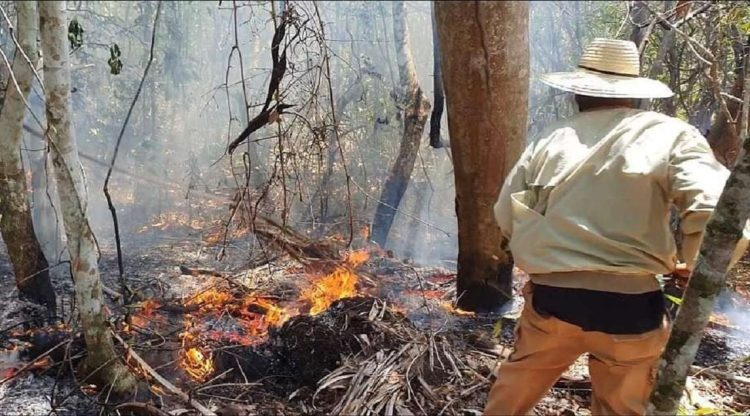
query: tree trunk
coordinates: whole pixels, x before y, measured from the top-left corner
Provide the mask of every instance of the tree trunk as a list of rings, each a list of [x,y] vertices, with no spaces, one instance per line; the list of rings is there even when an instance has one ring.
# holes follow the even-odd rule
[[[632,3],[630,9],[629,14],[631,25],[631,29],[630,40],[634,42],[640,52],[642,50],[642,46],[650,34],[650,12],[645,1],[637,0]]]
[[[103,384],[111,384],[114,392],[123,393],[133,389],[136,380],[116,355],[106,321],[101,283],[99,277],[97,252],[94,237],[87,218],[87,191],[81,164],[78,155],[72,120],[69,56],[67,45],[67,28],[65,12],[66,2],[39,2],[41,41],[44,59],[44,74],[47,121],[49,125],[49,140],[68,248],[75,287],[75,297],[88,353],[85,361],[86,373],[97,372],[91,378]]]
[[[339,155],[338,143],[335,139],[335,132],[332,132],[325,137],[327,151],[325,169],[320,182],[310,199],[310,201],[302,217],[302,221],[306,222],[314,220],[313,208],[315,204],[319,204],[318,217],[318,221],[326,221],[328,214],[328,199],[332,191],[331,187],[331,183],[333,176],[335,163]],[[363,94],[364,90],[362,79],[357,77],[349,86],[335,101],[334,115],[337,124],[341,124],[344,113],[349,104],[353,102]],[[339,125],[331,127],[338,129]]]
[[[372,240],[382,246],[386,244],[396,211],[408,186],[418,153],[420,143],[430,108],[430,103],[424,96],[418,81],[415,67],[409,44],[409,33],[406,21],[406,13],[404,1],[397,1],[392,3],[394,41],[396,46],[396,55],[400,82],[399,101],[404,105],[403,120],[403,133],[397,158],[393,165],[385,182],[374,217],[372,232]]]
[[[495,309],[511,298],[512,271],[513,265],[509,254],[503,250],[503,238],[494,218],[493,208],[505,177],[517,160],[526,143],[529,76],[528,2],[475,2],[436,2],[436,8],[443,60],[443,75],[448,111],[448,120],[455,178],[459,252],[457,286],[458,306],[464,309],[481,311]]]
[[[12,67],[18,87],[11,81],[7,83],[4,106],[0,112],[0,131],[4,132],[0,140],[0,231],[7,247],[10,260],[13,266],[17,288],[22,296],[53,309],[56,302],[54,290],[49,279],[48,264],[34,231],[26,174],[21,157],[21,151],[23,135],[23,123],[26,113],[26,105],[23,101],[28,98],[34,78],[33,70],[20,50],[16,50]],[[17,35],[19,43],[34,66],[38,60],[36,4],[32,2],[17,1]]]
[[[663,34],[657,55],[652,64],[649,74],[649,78],[657,79],[661,78],[665,70],[668,58],[673,58],[675,54],[676,30],[665,30]],[[675,76],[675,72],[679,69],[675,59],[669,59],[671,65],[669,72],[670,79],[668,84],[671,89],[679,93],[679,79]],[[664,113],[671,116],[676,116],[675,97],[670,97],[662,100],[664,108]],[[674,8],[674,0],[668,0],[664,2],[664,9],[666,13]],[[676,14],[669,18],[670,23],[674,23],[676,18]]]
[[[741,146],[738,135],[739,129],[735,124],[734,131],[725,113],[719,110],[715,115],[707,139],[717,158],[721,162],[728,167],[733,166],[738,157]],[[744,65],[750,55],[750,37],[741,37],[738,32],[738,37],[744,41],[734,41],[732,46],[735,60],[734,71],[734,79],[730,93],[733,97],[742,97],[744,88]],[[734,100],[727,100],[727,107],[733,119],[737,120],[742,105]]]
[[[745,154],[730,175],[714,212],[706,227],[699,256],[685,293],[660,365],[659,372],[647,414],[676,415],[687,376],[694,359],[704,331],[719,295],[725,284],[726,274],[736,247],[741,237],[750,213],[750,189],[747,185],[750,181],[750,141],[744,143]]]

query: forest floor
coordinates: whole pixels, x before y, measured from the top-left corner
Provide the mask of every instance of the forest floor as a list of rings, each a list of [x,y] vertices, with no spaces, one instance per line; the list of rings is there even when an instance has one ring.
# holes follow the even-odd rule
[[[515,286],[516,298],[501,316],[477,316],[454,309],[450,301],[455,295],[453,271],[440,268],[420,267],[373,249],[340,258],[302,258],[277,251],[248,260],[247,240],[232,240],[222,261],[216,260],[219,248],[194,231],[154,229],[126,235],[124,249],[127,284],[132,292],[132,303],[127,309],[111,301],[113,329],[157,372],[219,415],[329,413],[438,414],[481,414],[497,362],[511,352],[515,320],[523,304],[519,294],[525,277],[520,272]],[[1,415],[101,415],[106,391],[76,380],[71,370],[82,353],[80,338],[68,324],[33,330],[45,317],[36,307],[18,300],[15,291],[5,290],[0,295],[0,404]],[[695,364],[705,370],[690,378],[684,405],[686,414],[739,413],[750,411],[749,383],[727,380],[733,376],[750,378],[750,349],[747,314],[737,313],[728,297],[704,336]],[[584,357],[580,358],[536,408],[536,414],[587,414],[592,394]],[[192,407],[147,376],[151,385],[149,400],[172,415],[197,414]],[[113,247],[102,245],[102,278],[109,288],[120,290]],[[731,281],[745,304],[750,301],[750,261],[745,260],[735,271]],[[64,315],[70,310],[72,282],[57,270],[55,284]],[[0,247],[0,286],[14,287],[5,252]],[[65,341],[66,354],[42,354]],[[117,351],[126,356],[121,344]],[[149,373],[141,367],[138,374]]]

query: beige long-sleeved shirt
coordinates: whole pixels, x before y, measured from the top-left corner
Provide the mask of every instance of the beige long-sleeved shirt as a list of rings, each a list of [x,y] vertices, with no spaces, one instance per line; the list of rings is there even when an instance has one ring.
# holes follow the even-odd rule
[[[579,113],[555,124],[528,146],[507,178],[495,207],[496,220],[509,242],[516,264],[532,276],[532,280],[545,284],[629,293],[639,293],[658,289],[655,274],[667,274],[674,270],[678,257],[670,225],[670,206],[676,206],[682,218],[683,247],[679,257],[691,268],[699,247],[705,225],[721,193],[729,172],[715,158],[706,141],[696,129],[686,123],[659,113],[623,108],[608,108]],[[746,239],[738,250],[742,252],[748,243]],[[608,279],[600,279],[604,272]],[[623,277],[613,280],[612,275]]]

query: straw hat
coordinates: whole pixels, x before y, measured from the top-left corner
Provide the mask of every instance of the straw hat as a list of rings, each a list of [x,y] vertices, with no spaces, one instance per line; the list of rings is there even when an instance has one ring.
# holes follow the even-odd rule
[[[551,87],[581,95],[599,97],[622,98],[662,98],[671,97],[673,93],[668,86],[659,81],[647,78],[639,77],[640,71],[639,53],[634,43],[630,41],[598,38],[592,41],[583,53],[576,71],[545,74],[541,76],[541,81]]]

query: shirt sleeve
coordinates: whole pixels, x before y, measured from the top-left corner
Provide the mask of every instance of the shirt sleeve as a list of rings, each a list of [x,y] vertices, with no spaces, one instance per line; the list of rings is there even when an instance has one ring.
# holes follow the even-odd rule
[[[516,192],[527,190],[527,172],[533,152],[534,143],[531,143],[524,151],[514,167],[507,176],[502,187],[499,197],[494,206],[494,213],[496,221],[503,235],[506,239],[510,239],[512,234],[512,207],[510,195]]]
[[[669,172],[671,187],[672,199],[679,211],[681,218],[682,245],[680,255],[681,260],[687,263],[688,268],[692,270],[700,247],[705,227],[720,197],[729,174],[728,170],[716,160],[710,147],[705,138],[696,131],[690,131],[682,134],[673,150],[669,165]],[[750,225],[748,225],[733,257],[733,262],[731,266],[739,259],[746,248],[750,234]]]

